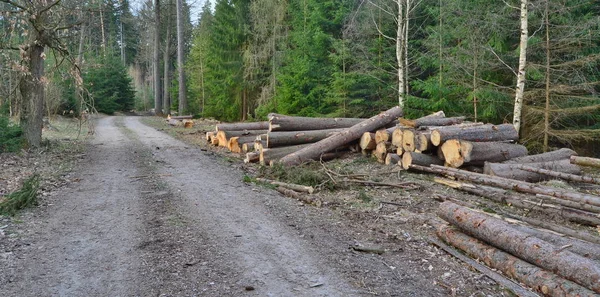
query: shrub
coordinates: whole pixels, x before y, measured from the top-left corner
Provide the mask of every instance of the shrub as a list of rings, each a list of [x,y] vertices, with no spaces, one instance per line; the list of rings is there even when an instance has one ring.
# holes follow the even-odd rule
[[[34,175],[25,180],[21,189],[8,195],[0,204],[0,214],[13,216],[20,210],[29,207],[37,205],[37,194],[39,187],[39,175]]]
[[[13,152],[17,151],[22,148],[24,141],[23,134],[21,128],[17,125],[11,125],[9,118],[0,115],[0,153],[7,152]]]

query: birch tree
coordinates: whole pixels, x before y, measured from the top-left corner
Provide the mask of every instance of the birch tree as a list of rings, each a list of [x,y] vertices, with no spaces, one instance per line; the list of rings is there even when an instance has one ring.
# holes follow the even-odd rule
[[[517,132],[520,132],[521,121],[521,117],[523,102],[523,98],[525,83],[527,47],[528,39],[528,8],[527,10],[528,0],[521,0],[520,26],[521,30],[520,37],[520,46],[519,63],[517,75],[517,81],[513,117],[513,124]]]

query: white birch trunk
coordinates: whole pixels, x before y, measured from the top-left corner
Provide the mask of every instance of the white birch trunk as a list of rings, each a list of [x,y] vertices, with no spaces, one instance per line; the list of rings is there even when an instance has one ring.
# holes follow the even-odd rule
[[[397,25],[396,46],[396,54],[398,69],[398,95],[399,105],[402,109],[404,106],[404,93],[405,95],[404,80],[405,75],[404,66],[404,61],[403,57],[404,53],[404,32],[403,9],[403,0],[396,0],[398,7]]]
[[[527,7],[528,3],[528,0],[521,0],[521,13],[520,17],[521,23],[520,46],[520,51],[516,91],[514,107],[513,118],[513,124],[518,133],[519,133],[521,125],[521,116],[522,110],[524,89],[525,83],[525,74],[527,46],[528,36],[528,11]]]

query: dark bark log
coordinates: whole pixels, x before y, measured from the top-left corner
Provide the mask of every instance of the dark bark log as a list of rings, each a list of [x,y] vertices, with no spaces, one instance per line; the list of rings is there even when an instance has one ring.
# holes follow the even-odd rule
[[[537,182],[553,178],[551,176],[520,169],[524,165],[518,164],[494,163],[486,162],[484,166],[484,173],[489,175],[496,176],[529,182]],[[567,158],[559,161],[554,161],[535,163],[527,163],[527,166],[536,169],[545,169],[573,174],[580,174],[581,172],[579,166],[571,164]]]
[[[517,157],[526,156],[528,152],[525,146],[517,144],[498,142],[473,142],[460,140],[461,149],[461,153],[464,158],[464,162],[470,165],[483,165],[485,161],[492,162],[500,162]]]
[[[282,158],[294,152],[298,151],[311,145],[312,144],[302,144],[304,145],[288,146],[287,147],[269,148],[263,147],[260,152],[260,165],[269,165],[271,161],[277,161]]]
[[[291,116],[276,114],[270,114],[268,116],[270,124],[269,131],[297,131],[314,130],[333,129],[348,128],[365,120],[366,119],[352,118],[323,118],[301,117]]]
[[[600,220],[600,207],[596,206],[567,200],[547,195],[541,194],[536,194],[535,196],[536,198],[534,203],[537,205],[545,205],[549,204],[554,205],[559,205],[567,207],[574,209],[580,209],[592,213]],[[593,225],[600,225],[597,223]]]
[[[571,156],[569,161],[573,164],[577,164],[577,165],[593,167],[600,168],[600,159],[585,157]]]
[[[415,136],[414,144],[415,148],[415,152],[426,152],[435,149],[435,147],[431,142],[430,137],[431,133],[429,132],[418,132]]]
[[[451,202],[443,202],[437,212],[440,217],[469,234],[528,262],[545,269],[594,291],[600,294],[600,266],[592,260],[562,249],[542,240],[511,228],[506,222],[484,214],[476,212]]]
[[[344,130],[342,129],[329,129],[325,130],[318,130],[296,131],[268,132],[266,135],[267,147],[270,148],[282,146],[287,146],[310,143],[313,143],[326,138]]]
[[[20,92],[22,96],[20,118],[20,124],[22,128],[25,139],[30,147],[40,147],[42,139],[43,120],[45,99],[44,68],[45,64],[43,56],[44,50],[44,46],[36,43],[40,40],[36,39],[36,42],[30,45],[26,52],[29,69],[21,76],[21,80],[19,86]],[[40,35],[34,31],[30,34]]]
[[[448,118],[444,117],[437,117],[421,118],[414,121],[414,126],[412,127],[418,128],[424,126],[448,126],[452,125],[461,124],[465,119],[464,115],[460,117],[452,117]]]
[[[403,114],[403,112],[401,108],[397,106],[380,114],[353,126],[344,131],[322,140],[296,152],[282,158],[281,162],[286,165],[296,165],[311,160],[318,159],[320,155],[324,153],[345,145],[360,138],[364,132],[372,131],[386,125]]]
[[[506,214],[508,217],[522,221],[537,227],[542,228],[566,235],[576,239],[583,240],[592,243],[598,244],[597,248],[600,248],[600,237],[594,235],[586,232],[577,231],[567,227],[561,226],[548,222],[541,221],[533,218]]]
[[[401,125],[408,127],[413,128],[416,126],[415,123],[417,121],[425,119],[436,118],[445,118],[445,114],[443,111],[439,111],[429,115],[413,120],[412,120],[401,118],[398,120]]]
[[[573,297],[580,296],[595,296],[593,292],[573,282],[564,279],[546,270],[531,264],[469,236],[453,228],[446,225],[441,225],[437,227],[437,234],[441,239],[462,250],[467,254],[472,257],[480,260],[490,267],[501,271],[508,276],[547,296]]]
[[[219,146],[227,147],[230,139],[231,137],[250,136],[255,136],[255,138],[259,135],[267,133],[267,130],[235,130],[231,131],[221,130],[217,132],[216,131],[216,136],[219,141]]]
[[[388,153],[385,158],[385,164],[388,165],[398,165],[399,162],[401,158],[400,157],[400,156],[394,153]]]
[[[569,158],[574,155],[578,155],[575,151],[565,148],[561,148],[561,149],[550,152],[540,154],[532,155],[511,159],[504,162],[503,163],[521,164],[526,163],[535,163],[552,161],[556,161]]]
[[[244,163],[254,163],[259,162],[260,158],[260,153],[258,152],[250,152],[246,153],[246,156],[244,160]]]
[[[403,169],[409,169],[411,165],[429,166],[432,164],[443,165],[444,161],[439,159],[435,156],[413,152],[404,152],[402,156],[401,164]]]
[[[446,175],[479,183],[530,194],[541,194],[561,198],[556,200],[559,201],[562,199],[579,203],[580,205],[579,209],[585,209],[585,205],[600,206],[600,197],[593,195],[570,191],[547,186],[533,184],[525,182],[482,174],[470,172],[458,169],[439,166],[435,165],[431,165],[429,168],[420,166],[419,167],[411,166],[411,168],[415,167],[418,170]]]
[[[217,124],[216,127],[216,131],[222,131],[220,130],[228,131],[251,130],[268,130],[269,128],[269,123],[268,121],[264,121],[262,122],[249,122],[231,123],[227,123]]]
[[[553,202],[547,202],[534,201],[535,197],[530,197],[526,195],[498,188],[475,184],[469,184],[456,181],[436,178],[435,181],[456,189],[472,194],[487,198],[496,202],[541,213],[556,218],[562,218],[569,221],[590,226],[596,226],[600,225],[600,217],[595,213],[581,210],[565,206],[558,205]],[[571,202],[569,201],[563,200],[563,202]]]
[[[436,129],[431,132],[431,140],[434,145],[437,146],[450,139],[456,139],[477,142],[501,141],[518,140],[518,134],[513,125],[512,124],[492,125],[487,125],[464,127],[457,127],[455,128],[449,127],[445,129]]]

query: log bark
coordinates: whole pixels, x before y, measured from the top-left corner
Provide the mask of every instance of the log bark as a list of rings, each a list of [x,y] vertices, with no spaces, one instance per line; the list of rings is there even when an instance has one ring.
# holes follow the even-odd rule
[[[313,143],[326,138],[340,132],[345,129],[328,129],[326,130],[317,130],[297,131],[265,132],[266,134],[267,147],[270,148],[283,146],[287,146],[310,143]]]
[[[216,133],[217,138],[219,141],[219,146],[227,147],[230,139],[231,137],[250,136],[256,136],[262,134],[264,134],[268,132],[267,130],[235,130],[231,131],[221,130],[217,132]]]
[[[587,212],[594,213],[594,215],[600,219],[600,207],[592,205],[566,200],[551,196],[542,194],[536,194],[536,200],[535,204],[538,205],[547,205],[545,204],[559,205],[575,209],[579,209],[583,210]],[[600,225],[600,224],[596,223],[595,225]]]
[[[244,163],[255,163],[259,162],[260,158],[260,153],[258,152],[250,152],[246,153],[246,156],[244,160]]]
[[[306,195],[302,195],[302,194],[284,187],[277,187],[276,190],[282,194],[286,196],[290,197],[305,203],[313,205],[319,207],[321,206],[321,201],[315,197],[314,196]]]
[[[242,144],[242,152],[245,153],[254,152],[255,150],[255,146],[254,148],[255,142],[248,142],[250,143],[246,143]]]
[[[571,164],[567,158],[559,161],[554,161],[535,163],[527,163],[527,167],[532,168],[535,171],[526,170],[521,169],[525,165],[519,164],[494,163],[488,162],[485,163],[483,173],[485,174],[529,182],[537,182],[553,178],[551,176],[542,174],[535,172],[536,169],[543,169],[552,170],[552,172],[558,171],[573,174],[580,174],[581,172],[579,166]]]
[[[251,130],[268,130],[269,128],[269,122],[267,121],[263,121],[261,122],[249,122],[229,123],[225,123],[217,124],[216,126],[216,130],[217,132],[223,130],[228,131]]]
[[[445,118],[445,114],[443,111],[439,111],[429,115],[413,120],[412,120],[401,118],[398,120],[401,125],[414,128],[415,126],[415,122],[421,120],[431,118]]]
[[[283,187],[286,188],[299,192],[304,192],[309,194],[313,194],[315,190],[314,191],[314,187],[301,185],[282,182],[268,179],[260,178],[256,178],[257,181]]]
[[[600,159],[586,157],[572,156],[570,158],[570,162],[577,165],[593,167],[600,168]]]
[[[359,144],[362,152],[364,153],[375,149],[377,144],[375,140],[375,133],[369,132],[364,132],[361,137],[359,141]]]
[[[179,120],[169,119],[166,120],[169,125],[172,126],[176,127],[183,126],[183,122]]]
[[[532,155],[525,156],[508,160],[502,163],[522,164],[525,163],[536,163],[543,162],[556,161],[564,159],[568,159],[572,156],[577,154],[576,152],[570,149],[566,148],[561,148],[561,149],[550,152],[540,154]]]
[[[578,203],[580,205],[579,209],[585,209],[585,205],[600,206],[600,196],[598,196],[565,190],[547,186],[533,184],[525,182],[482,174],[467,171],[453,168],[444,167],[436,165],[431,165],[431,167],[413,166],[410,167],[419,170],[451,176],[456,178],[468,180],[479,183],[530,194],[541,194],[556,197],[558,202],[563,199]]]
[[[292,153],[300,150],[311,145],[309,144],[302,144],[304,145],[289,146],[285,147],[271,148],[267,148],[263,147],[260,152],[260,165],[270,165],[270,161],[276,161]]]
[[[402,155],[401,166],[405,169],[409,169],[411,165],[419,165],[429,167],[431,164],[442,165],[444,164],[444,161],[439,159],[435,156],[413,152],[406,152]]]
[[[543,175],[550,177],[558,178],[570,181],[577,182],[597,184],[600,184],[600,179],[588,176],[583,176],[576,174],[581,172],[580,170],[576,173],[567,173],[562,170],[560,170],[564,172],[555,171],[541,168],[532,167],[531,164],[524,165],[522,164],[518,164],[518,169],[522,170]],[[577,167],[579,169],[578,165],[572,165]],[[567,162],[570,160],[566,160]]]
[[[399,162],[401,158],[400,156],[394,153],[388,153],[385,158],[385,164],[388,165],[398,165]]]
[[[450,139],[456,139],[477,142],[481,142],[518,140],[518,134],[513,125],[509,124],[493,125],[487,125],[460,127],[454,128],[450,127],[443,129],[436,129],[431,132],[431,140],[434,146],[438,146]]]
[[[484,214],[475,212],[465,207],[449,202],[443,202],[438,211],[438,216],[469,234],[528,262],[561,276],[595,292],[600,293],[600,266],[592,260],[573,253],[567,250],[558,248],[550,243],[511,228],[506,222]]]
[[[435,147],[431,142],[430,137],[431,133],[429,132],[418,132],[415,136],[414,144],[415,148],[415,152],[424,152],[433,150]]]
[[[364,121],[366,119],[354,118],[324,118],[302,117],[282,115],[273,113],[268,115],[269,121],[269,131],[299,131],[314,130],[333,129],[348,128]]]
[[[324,153],[345,145],[360,138],[364,132],[372,131],[386,125],[403,114],[402,109],[398,106],[393,108],[371,118],[363,121],[351,127],[344,131],[322,140],[298,151],[282,158],[281,162],[286,165],[295,165],[303,163],[310,160],[318,159],[319,156]]]
[[[511,191],[493,187],[475,184],[471,184],[450,180],[435,178],[434,181],[459,190],[472,194],[487,198],[496,202],[512,206],[542,213],[555,218],[562,218],[569,221],[590,226],[596,226],[600,225],[600,217],[595,213],[550,203],[540,203],[539,201],[527,200],[530,198],[522,194],[516,193]]]
[[[397,128],[395,127],[391,127],[393,128],[381,129],[376,131],[375,136],[375,141],[376,143],[387,142],[391,142],[391,138],[393,131]]]
[[[600,248],[600,237],[594,235],[589,233],[579,231],[566,227],[558,225],[548,222],[541,221],[533,218],[513,215],[507,215],[508,217],[522,221],[537,227],[542,228],[566,235],[576,239],[598,244],[597,248]]]
[[[432,117],[422,118],[414,120],[413,126],[410,126],[417,128],[425,126],[447,126],[461,124],[465,119],[464,115],[459,117],[448,117],[450,118],[442,117]]]
[[[179,120],[189,119],[193,119],[193,115],[176,116],[170,116],[169,114],[168,118],[170,119]]]
[[[480,260],[490,267],[501,271],[506,275],[547,296],[573,297],[578,296],[595,296],[593,292],[571,281],[566,280],[552,273],[537,266],[526,262],[503,251],[465,234],[454,228],[444,225],[438,225],[436,233],[441,239],[463,251],[470,256]]]

